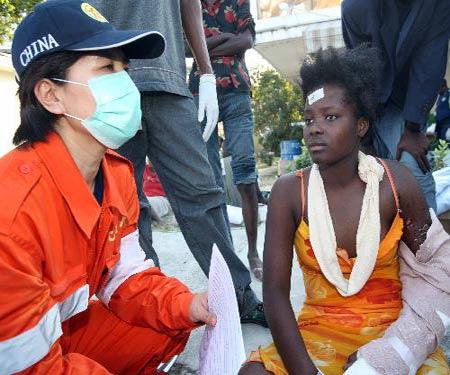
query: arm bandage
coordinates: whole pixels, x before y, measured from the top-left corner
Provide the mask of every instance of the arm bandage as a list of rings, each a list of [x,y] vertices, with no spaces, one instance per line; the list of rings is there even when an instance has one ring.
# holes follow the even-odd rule
[[[400,266],[400,277],[402,284],[402,290],[403,308],[399,317],[386,331],[383,337],[372,341],[359,349],[357,358],[361,357],[380,374],[389,375],[416,374],[417,370],[436,349],[450,327],[450,236],[446,233],[438,219],[432,211],[432,224],[427,233],[427,238],[415,255],[410,250],[402,241],[399,246]]]

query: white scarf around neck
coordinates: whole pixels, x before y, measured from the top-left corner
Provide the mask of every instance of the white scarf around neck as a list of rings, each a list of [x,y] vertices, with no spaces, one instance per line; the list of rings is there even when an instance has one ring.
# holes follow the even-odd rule
[[[323,182],[318,166],[314,164],[311,169],[308,186],[308,213],[309,233],[311,245],[322,272],[328,281],[333,284],[341,295],[347,297],[358,293],[363,287],[372,273],[376,262],[380,241],[380,232],[381,228],[379,206],[379,184],[383,177],[384,170],[374,157],[358,152],[358,172],[359,176],[366,186],[356,238],[356,249],[357,257],[351,273],[349,279],[345,279],[340,268],[337,255],[337,243],[326,194]]]

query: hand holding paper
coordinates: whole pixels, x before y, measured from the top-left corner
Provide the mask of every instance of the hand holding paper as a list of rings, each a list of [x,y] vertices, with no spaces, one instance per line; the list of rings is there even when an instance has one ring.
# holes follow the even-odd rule
[[[209,326],[215,326],[217,320],[215,314],[208,311],[208,292],[199,294],[195,294],[189,308],[189,317],[192,322],[201,322],[205,323]]]
[[[217,321],[215,327],[206,326],[200,349],[200,358],[199,375],[205,375],[217,374],[226,375],[236,375],[245,360],[245,354],[236,296],[230,272],[225,261],[217,247],[214,245],[211,262],[209,276],[208,299],[209,311],[217,316]]]

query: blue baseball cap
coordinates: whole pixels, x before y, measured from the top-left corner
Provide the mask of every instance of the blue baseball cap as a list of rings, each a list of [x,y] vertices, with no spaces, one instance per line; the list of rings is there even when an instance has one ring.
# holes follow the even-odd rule
[[[119,47],[123,50],[127,58],[134,59],[145,59],[159,57],[165,50],[165,40],[163,35],[156,31],[120,30],[115,29],[100,12],[88,3],[80,0],[49,0],[38,5],[24,18],[15,31],[12,44],[12,61],[18,77],[22,75],[30,63],[43,56],[60,51],[95,51]]]

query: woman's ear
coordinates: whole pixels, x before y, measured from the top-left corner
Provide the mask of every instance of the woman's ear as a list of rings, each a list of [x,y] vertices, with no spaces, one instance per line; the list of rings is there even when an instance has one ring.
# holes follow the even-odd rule
[[[44,108],[51,113],[58,115],[65,114],[64,106],[59,97],[58,92],[61,87],[53,82],[49,79],[42,79],[35,85],[34,90],[35,97]]]
[[[360,117],[357,122],[357,133],[360,138],[363,138],[367,133],[369,129],[369,121],[368,119],[364,117]]]

